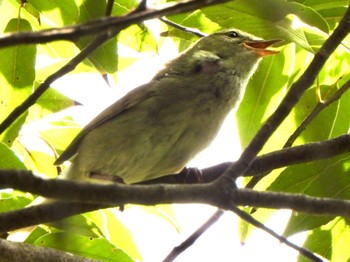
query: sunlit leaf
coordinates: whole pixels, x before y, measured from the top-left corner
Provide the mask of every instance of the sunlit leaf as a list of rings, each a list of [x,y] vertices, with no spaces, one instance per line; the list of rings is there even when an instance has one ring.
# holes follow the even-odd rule
[[[34,244],[36,245],[56,248],[57,249],[90,258],[105,261],[134,261],[120,249],[107,241],[107,240],[103,238],[99,238],[87,237],[79,235],[66,232],[62,232],[60,233],[54,233],[45,235],[36,240]]]
[[[0,192],[0,212],[7,212],[18,209],[23,208],[33,201],[33,197],[29,194],[15,195],[3,192]]]
[[[315,252],[319,254],[330,261],[348,261],[350,257],[350,253],[348,249],[343,247],[344,245],[350,237],[350,233],[348,223],[341,218],[337,217],[326,225],[319,228],[313,230],[304,243],[304,247]],[[299,261],[305,261],[301,257]]]
[[[57,91],[53,89],[48,89],[38,100],[36,104],[32,107],[30,109],[30,113],[28,117],[28,120],[36,120],[42,118],[48,114],[56,112],[75,105],[74,101],[71,99],[63,95]]]
[[[251,140],[263,123],[275,110],[279,103],[282,99],[288,86],[289,79],[288,78],[289,73],[294,67],[293,48],[290,46],[282,52],[273,56],[265,58],[260,65],[258,69],[249,82],[243,99],[239,106],[236,115],[237,123],[242,147],[245,148]],[[282,134],[278,133],[275,139],[272,139],[268,146],[270,150],[280,148],[283,144],[283,136],[286,140],[289,134],[287,133]]]
[[[95,51],[88,57],[89,60],[94,66],[101,74],[112,73],[116,72],[118,68],[118,59],[117,40],[118,39],[114,38],[104,43]],[[106,7],[106,1],[102,0],[84,0],[79,7],[80,12],[80,16],[78,22],[81,23],[89,21],[93,19],[99,18],[104,16]],[[79,48],[82,49],[92,42],[96,38],[92,36],[88,36],[78,40],[76,43]]]
[[[286,168],[271,185],[268,190],[274,191],[296,193],[302,193],[307,195],[323,197],[350,199],[350,193],[347,189],[350,184],[350,154],[345,154],[338,157],[310,163],[291,166]],[[330,221],[333,217],[329,216],[314,216],[294,213],[291,218],[285,231],[285,234],[288,235],[302,231],[313,229]]]
[[[71,233],[76,233],[74,234],[90,237],[103,237],[103,235],[101,231],[96,224],[96,222],[92,220],[87,216],[85,215],[80,214],[74,216],[50,223],[47,223],[48,226],[57,228],[58,229],[70,232]]]
[[[1,154],[0,163],[0,168],[3,169],[26,169],[25,165],[23,163],[18,157],[13,150],[12,150],[5,144],[1,142],[0,143],[0,156]]]
[[[35,10],[47,19],[49,19],[51,23],[58,27],[62,26],[67,25],[75,24],[78,18],[79,14],[78,6],[75,1],[67,0],[53,1],[55,0],[30,0],[27,4],[35,8]],[[28,8],[30,7],[25,7]]]
[[[111,243],[116,245],[130,256],[138,260],[142,260],[142,257],[139,251],[132,234],[129,230],[118,217],[118,212],[122,212],[116,208],[112,208],[110,209],[105,209],[94,212],[87,213],[86,216],[93,220],[94,222],[104,234],[105,236]]]
[[[77,125],[77,123],[68,118],[66,119],[62,119],[62,121],[56,122],[50,122],[51,126],[47,128],[43,129],[42,128],[39,132],[43,139],[54,148],[57,150],[62,151],[66,148],[73,139],[79,132],[81,130],[81,126]]]
[[[0,118],[1,123],[11,112],[27,98],[32,91],[32,88],[35,77],[35,70],[36,48],[34,45],[19,45],[21,46],[16,46],[0,49],[0,109],[1,113]],[[26,118],[26,113],[18,117],[14,124],[1,135],[1,140],[8,145],[11,145],[17,136],[20,129]],[[21,19],[12,19],[6,26],[6,32],[31,31],[31,26],[28,21]]]
[[[313,50],[312,46],[320,43],[327,38],[326,34],[329,30],[327,22],[313,9],[295,2],[287,2],[276,0],[261,1],[253,0],[237,0],[218,6],[210,7],[202,10],[206,16],[224,28],[237,28],[261,37],[265,39],[278,38],[284,39],[288,41],[294,41],[301,46],[309,51]],[[291,17],[298,17],[301,21],[297,31],[295,25],[295,20]],[[313,27],[318,28],[318,30],[313,29]]]

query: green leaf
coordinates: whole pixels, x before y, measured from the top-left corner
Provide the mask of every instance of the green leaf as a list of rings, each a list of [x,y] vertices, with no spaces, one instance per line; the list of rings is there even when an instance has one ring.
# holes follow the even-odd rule
[[[7,145],[1,142],[0,143],[0,157],[1,155],[0,162],[0,168],[3,169],[26,169],[25,165],[23,163],[18,157],[15,152],[10,149]]]
[[[59,232],[45,235],[36,240],[34,244],[36,245],[50,247],[55,248],[60,250],[89,258],[96,259],[102,261],[133,261],[129,256],[120,249],[103,238],[99,238],[87,237],[74,234],[66,232]]]
[[[296,144],[302,144],[306,142],[321,141],[347,133],[349,126],[350,112],[348,106],[350,102],[350,92],[348,91],[343,95],[341,99],[333,103],[321,112],[318,115],[307,127],[305,130],[297,140]],[[316,87],[313,87],[305,92],[305,93],[297,105],[293,110],[293,114],[295,118],[296,123],[300,124],[304,119],[314,108],[318,102],[316,94]],[[325,94],[335,88],[334,86],[320,86],[321,93]]]
[[[139,2],[140,1],[134,0],[117,0],[119,1],[114,1],[114,5],[112,11],[112,15],[115,16],[121,16],[126,14],[130,12],[136,8],[138,6]]]
[[[86,215],[80,214],[81,215],[77,215],[64,219],[50,223],[47,223],[48,226],[52,227],[73,233],[79,235],[90,237],[103,237],[102,233],[94,221]]]
[[[262,124],[275,110],[284,95],[286,89],[290,80],[289,76],[290,72],[293,68],[294,63],[294,59],[293,55],[294,51],[292,46],[287,46],[282,52],[276,55],[264,58],[257,70],[250,80],[247,87],[242,101],[236,113],[236,120],[242,147],[245,148],[258,131]],[[280,130],[284,129],[284,133],[276,133],[274,138],[271,139],[264,151],[280,148],[283,143],[283,136],[286,140],[289,134],[285,132],[287,125],[290,131],[293,124],[289,119]]]
[[[14,210],[20,209],[25,207],[33,201],[33,197],[30,194],[14,195],[4,192],[1,192],[0,195],[0,212],[8,212]]]
[[[308,1],[303,1],[303,5],[309,6],[310,7],[319,13],[327,22],[330,27],[333,31],[336,26],[345,13],[347,8],[348,3],[349,4],[348,0],[306,0]]]
[[[342,218],[337,217],[328,223],[328,224],[314,230],[311,233],[306,240],[303,246],[304,247],[312,251],[317,253],[326,258],[330,261],[349,261],[350,257],[350,252],[348,248],[346,248],[348,240],[350,236],[350,232],[348,223]],[[307,261],[300,256],[298,261]]]
[[[1,32],[5,32],[5,28],[8,26],[8,22],[12,19],[17,16],[19,5],[16,1],[17,0],[8,0],[6,1],[1,1],[0,16],[1,17],[0,30]]]
[[[35,227],[34,231],[33,229],[32,231],[25,240],[24,243],[30,244],[34,244],[37,239],[41,237],[50,233],[46,226],[40,226],[42,225]]]
[[[117,246],[133,258],[141,261],[142,257],[134,240],[133,236],[130,231],[123,223],[118,217],[120,210],[117,208],[111,208],[109,209],[105,209],[94,212],[87,213],[86,216],[93,220],[102,232],[107,239],[109,241],[113,244]],[[119,232],[116,234],[112,232]]]
[[[139,25],[132,25],[127,28],[119,33],[118,38],[119,43],[123,44],[139,52],[142,52],[157,51],[157,43],[154,37],[153,36],[145,26]]]
[[[67,0],[62,0],[58,1],[52,0],[30,0],[27,5],[31,5],[36,11],[42,15],[57,27],[62,27],[60,26],[75,24],[79,16],[79,10],[77,5],[75,1]],[[28,6],[24,8],[29,8]]]
[[[79,51],[79,50],[74,43],[66,41],[55,41],[40,45],[38,46],[38,50],[44,59],[40,61],[39,60],[40,64],[41,67],[37,70],[43,70],[40,68],[45,67],[47,67],[53,64],[58,63],[62,63],[62,66],[67,63],[69,62],[69,60],[76,56]],[[51,75],[54,71],[53,68],[50,72]],[[82,67],[81,63],[76,67]],[[37,78],[37,80],[41,80],[43,78]],[[50,60],[50,58],[56,59],[54,60]],[[49,74],[44,77],[46,78]],[[36,73],[39,75],[41,74]]]
[[[183,13],[171,16],[168,17],[168,19],[183,26],[195,29],[205,33],[212,33],[219,30],[221,27],[216,23],[207,17],[203,11],[201,10],[197,10],[191,13]],[[195,36],[191,34],[183,32],[179,30],[169,27],[170,33],[169,31],[169,36],[174,36],[183,38],[189,40],[195,40],[199,39]]]
[[[45,152],[39,151],[38,149],[26,148],[25,147],[25,152],[29,153],[28,154],[25,159],[25,163],[26,165],[29,169],[44,175],[48,178],[53,178],[57,177],[57,169],[53,164],[55,160],[53,154],[49,154]]]
[[[95,51],[87,58],[93,65],[101,74],[112,73],[116,72],[118,68],[118,62],[117,39],[113,38],[108,41],[104,43]],[[93,19],[99,18],[104,16],[106,7],[106,0],[83,0],[79,8],[80,12],[80,16],[78,22],[83,23],[89,21]],[[96,36],[89,36],[79,39],[76,43],[81,50],[94,40]]]
[[[35,77],[35,70],[36,48],[34,45],[19,45],[21,46],[16,46],[0,49],[0,112],[1,110],[0,122],[4,120],[13,110],[25,100],[32,91],[32,88]],[[18,135],[20,129],[26,118],[26,114],[22,114],[22,116],[18,117],[15,122],[0,137],[3,142],[10,146]],[[27,31],[31,31],[31,26],[27,20],[21,19],[11,19],[7,25],[5,30],[6,32]]]
[[[318,229],[316,229],[312,231],[312,232],[308,237],[304,243],[303,247],[311,251],[321,255],[325,258],[331,261],[332,245],[332,236],[330,231],[326,230]],[[298,261],[298,262],[302,262],[304,261],[306,262],[311,260],[304,258],[306,257],[299,256]],[[338,260],[341,261],[347,261],[345,260]]]
[[[327,39],[327,35],[329,28],[327,23],[320,14],[311,8],[298,3],[276,0],[258,1],[260,0],[237,0],[221,5],[202,9],[206,16],[214,22],[225,28],[238,28],[244,31],[248,32],[265,39],[280,38],[289,41],[294,41],[302,47],[309,51],[314,52],[313,45],[318,45],[322,42]],[[298,23],[299,27],[296,27],[296,16],[300,19]]]
[[[39,132],[42,138],[53,148],[57,150],[62,152],[69,144],[74,138],[81,130],[81,126],[80,126],[70,118],[66,117],[67,118],[63,118],[61,121],[55,122],[50,122],[50,126],[49,128],[41,129]]]
[[[63,95],[54,89],[50,88],[38,99],[35,105],[30,108],[30,113],[28,117],[28,120],[35,120],[40,119],[49,114],[61,111],[62,110],[75,105],[74,101],[71,99]]]
[[[343,155],[325,160],[287,167],[270,186],[267,190],[273,191],[295,193],[301,193],[312,196],[336,198],[339,199],[350,199],[350,193],[347,189],[350,184],[350,154],[343,154]],[[290,235],[299,232],[315,228],[330,221],[333,217],[317,216],[312,216],[304,214],[299,214],[293,213],[284,233]]]
[[[301,213],[294,212],[291,216],[285,229],[283,233],[283,235],[287,237],[293,235],[297,233],[304,232],[310,230],[314,230],[326,224],[334,219],[334,216],[313,216]]]

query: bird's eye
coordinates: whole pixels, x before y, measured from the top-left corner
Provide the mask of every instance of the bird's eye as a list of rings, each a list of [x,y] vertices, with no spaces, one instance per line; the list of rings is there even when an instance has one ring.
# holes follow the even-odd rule
[[[231,38],[235,38],[238,37],[238,33],[234,31],[231,31],[226,34],[226,35]]]

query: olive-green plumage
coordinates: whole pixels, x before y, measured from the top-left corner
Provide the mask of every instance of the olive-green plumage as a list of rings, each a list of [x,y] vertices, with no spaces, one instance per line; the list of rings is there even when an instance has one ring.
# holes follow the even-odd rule
[[[70,179],[89,179],[91,174],[99,174],[107,176],[117,176],[127,183],[133,183],[158,177],[179,171],[198,153],[208,146],[215,137],[228,112],[237,105],[241,98],[248,80],[255,70],[261,57],[276,52],[264,49],[277,41],[262,41],[252,36],[238,31],[227,30],[201,38],[194,46],[166,65],[150,82],[135,89],[106,109],[87,125],[57,160],[55,164],[59,164],[71,158],[71,164],[64,177]]]

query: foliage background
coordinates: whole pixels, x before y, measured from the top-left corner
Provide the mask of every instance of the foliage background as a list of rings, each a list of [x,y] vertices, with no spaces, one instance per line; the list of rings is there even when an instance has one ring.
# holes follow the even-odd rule
[[[346,10],[349,1],[318,0],[300,1],[266,0],[236,0],[190,12],[167,17],[170,21],[209,33],[225,28],[237,28],[266,39],[279,38],[285,40],[278,55],[265,58],[247,88],[245,96],[236,114],[236,119],[240,141],[243,148],[250,142],[261,125],[276,108],[290,86],[303,72],[315,53],[332,32]],[[75,117],[71,107],[82,100],[70,98],[54,89],[48,89],[30,110],[17,119],[0,137],[0,169],[29,169],[49,177],[57,177],[58,170],[52,164],[57,156],[68,144],[80,129],[80,124]],[[108,261],[123,261],[142,260],[142,255],[133,237],[132,230],[124,225],[117,211],[109,209],[76,216],[60,222],[36,227],[24,241],[31,244],[54,247],[88,257]],[[42,81],[65,64],[94,38],[90,36],[81,38],[74,42],[56,41],[39,45],[19,45],[0,49],[0,122],[29,96]],[[145,54],[155,54],[171,41],[180,53],[197,39],[193,36],[167,26],[158,20],[130,26],[104,44],[86,60],[77,66],[71,74],[91,73],[105,75],[118,88],[120,74]],[[51,1],[29,0],[23,5],[17,0],[0,1],[0,28],[2,32],[35,31],[81,23],[104,16],[107,1],[101,0]],[[350,165],[349,154],[344,154],[330,159],[292,166],[275,170],[256,185],[255,189],[306,194],[316,196],[349,199]],[[337,49],[319,75],[317,83],[307,91],[293,111],[273,135],[262,151],[264,153],[280,149],[303,120],[320,103],[317,94],[320,90],[322,99],[326,100],[349,79],[350,58],[349,53],[349,36]],[[313,216],[305,214],[292,213],[284,233],[285,237],[307,231],[308,235],[304,246],[332,261],[347,261],[350,256],[346,243],[350,231],[346,219],[339,217]],[[350,114],[350,93],[346,92],[340,99],[323,110],[299,136],[293,145],[329,139],[349,132]],[[3,191],[1,195],[0,210],[4,212],[24,207],[36,197],[19,191]],[[180,230],[176,217],[170,206],[161,206],[154,208],[144,208],[144,212],[150,212],[176,229]],[[126,15],[138,5],[137,1],[122,0],[114,2],[112,16]],[[259,209],[253,216],[266,222],[273,214],[272,210]],[[243,241],[251,232],[251,227],[244,222],[239,222],[240,236]],[[36,142],[30,145],[25,142],[26,130],[34,130],[30,137]],[[167,32],[168,37],[159,37],[159,32]],[[167,1],[156,1],[160,6]],[[102,91],[96,87],[98,93]]]

